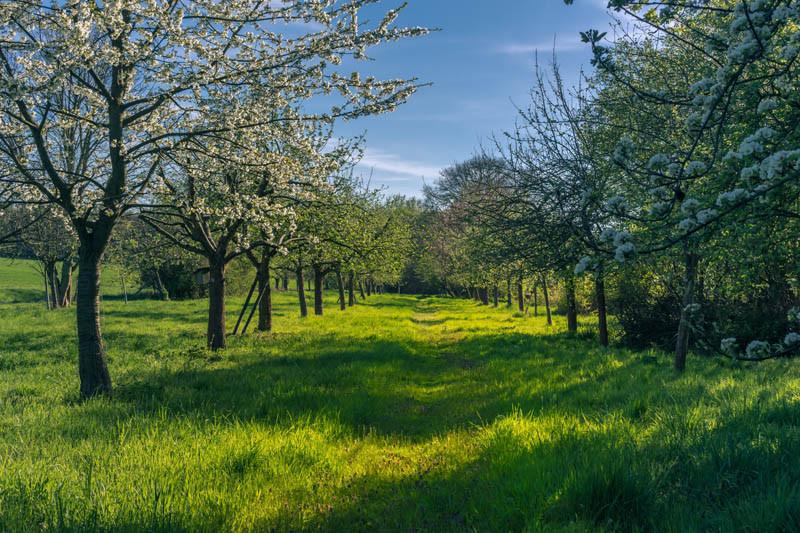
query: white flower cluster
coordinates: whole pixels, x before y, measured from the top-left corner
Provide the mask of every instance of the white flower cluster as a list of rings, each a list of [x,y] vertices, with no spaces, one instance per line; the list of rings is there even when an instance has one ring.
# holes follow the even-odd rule
[[[762,114],[766,113],[775,109],[779,107],[779,104],[776,98],[765,98],[760,101],[757,109],[757,113]]]
[[[753,358],[769,356],[772,348],[769,342],[757,340],[754,340],[749,343],[746,348],[746,355]]]
[[[747,199],[751,196],[751,193],[744,189],[740,188],[738,188],[721,193],[719,195],[716,202],[719,207],[726,207],[735,205]]]
[[[632,259],[635,255],[635,247],[629,232],[626,231],[616,232],[613,242],[616,248],[615,251],[615,260],[620,263],[623,263]]]
[[[622,166],[626,165],[633,155],[635,150],[635,145],[633,141],[630,137],[624,136],[619,139],[619,140],[613,153],[613,161]]]
[[[767,182],[775,181],[784,178],[787,174],[796,175],[800,172],[800,148],[793,150],[781,150],[774,153],[763,159],[759,167],[759,175],[761,179]]]
[[[600,243],[614,245],[614,255],[616,262],[623,263],[634,258],[636,254],[635,246],[632,240],[632,236],[629,231],[625,230],[618,231],[612,228],[605,228],[599,236]]]
[[[614,214],[621,215],[625,215],[629,209],[629,205],[624,196],[618,195],[608,199],[605,203],[605,207],[607,211]]]
[[[696,198],[688,198],[681,204],[681,211],[687,217],[679,222],[678,227],[684,232],[689,232],[698,227],[709,223],[719,214],[715,209],[711,208],[701,209],[701,204]]]
[[[701,175],[705,173],[707,169],[707,165],[701,161],[692,161],[687,164],[685,172],[689,177],[696,177]]]
[[[720,348],[722,352],[729,355],[734,357],[737,355],[738,351],[737,339],[733,337],[730,337],[722,339]]]
[[[745,352],[747,357],[757,359],[785,353],[796,349],[800,349],[800,332],[794,331],[788,332],[780,343],[770,344],[769,342],[760,340],[753,340],[746,347]],[[727,354],[735,358],[738,357],[738,343],[736,338],[731,337],[722,339],[720,348],[722,352]],[[787,317],[788,321],[795,327],[800,327],[800,308],[793,308],[788,311]]]
[[[660,153],[652,156],[649,160],[647,164],[647,168],[654,171],[659,170],[665,169],[669,163],[670,165],[671,159],[667,154]]]
[[[790,332],[784,337],[783,344],[788,347],[793,347],[800,344],[800,333],[794,332]]]
[[[668,215],[671,211],[673,207],[673,202],[663,201],[665,202],[657,202],[652,205],[650,209],[650,214],[655,217],[660,217]]]
[[[573,272],[577,275],[580,275],[586,272],[594,269],[596,265],[596,261],[593,257],[589,256],[585,256],[580,259]]]

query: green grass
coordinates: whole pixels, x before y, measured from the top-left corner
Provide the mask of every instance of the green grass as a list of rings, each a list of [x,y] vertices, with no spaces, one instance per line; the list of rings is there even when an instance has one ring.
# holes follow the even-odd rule
[[[26,303],[41,302],[43,306],[45,299],[44,292],[44,280],[37,262],[32,260],[0,258],[0,304],[9,303]],[[117,299],[122,298],[122,288],[119,270],[108,265],[102,272],[102,290],[103,296]],[[134,280],[128,279],[128,291],[131,292],[137,288]],[[77,282],[77,271],[72,281]],[[57,268],[61,268],[60,262]]]
[[[0,303],[14,303],[39,301],[44,302],[44,282],[35,262],[28,260],[17,260],[0,257]]]
[[[597,349],[589,339],[565,336],[561,320],[549,329],[542,318],[516,317],[512,311],[482,308],[469,301],[384,295],[341,313],[330,294],[326,316],[299,320],[293,293],[276,294],[276,333],[231,339],[230,348],[217,358],[202,350],[206,302],[105,301],[103,324],[116,391],[113,399],[78,402],[72,310],[46,312],[40,304],[0,304],[0,530],[140,530],[157,531],[372,530],[489,531],[526,530],[797,531],[800,526],[800,374],[789,360],[750,366],[693,358],[685,375],[674,374],[666,354]],[[239,298],[230,304],[229,323],[233,323]]]

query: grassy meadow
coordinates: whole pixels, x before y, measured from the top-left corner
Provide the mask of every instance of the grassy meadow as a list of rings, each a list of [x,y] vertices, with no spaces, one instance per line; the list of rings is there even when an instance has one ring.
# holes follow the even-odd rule
[[[692,358],[684,376],[672,371],[668,354],[597,348],[589,336],[569,337],[559,316],[550,328],[542,317],[524,317],[510,310],[481,307],[470,301],[393,295],[375,296],[342,313],[330,294],[325,316],[299,319],[294,292],[276,294],[275,333],[231,339],[229,350],[213,355],[204,351],[205,301],[103,300],[103,325],[116,396],[79,403],[73,311],[46,311],[37,293],[38,279],[28,263],[0,260],[0,531],[306,531],[466,531],[740,531],[800,531],[800,372],[791,360],[739,366],[726,361]],[[229,304],[229,325],[233,325],[241,298]]]

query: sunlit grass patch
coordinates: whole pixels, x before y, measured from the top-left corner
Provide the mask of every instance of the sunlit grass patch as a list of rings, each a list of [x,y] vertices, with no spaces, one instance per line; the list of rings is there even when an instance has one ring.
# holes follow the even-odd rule
[[[738,366],[693,357],[686,375],[674,374],[664,353],[597,348],[591,339],[566,335],[562,316],[550,327],[543,317],[513,317],[513,310],[485,308],[464,300],[384,295],[339,313],[330,294],[325,316],[299,319],[293,292],[275,294],[275,332],[232,338],[228,351],[213,355],[203,348],[205,302],[105,301],[103,323],[116,393],[112,399],[78,402],[72,311],[45,312],[38,303],[6,305],[0,313],[0,530],[333,530],[675,530],[791,530],[798,524],[797,487],[800,482],[800,376],[790,361]],[[238,298],[228,308],[234,321]]]

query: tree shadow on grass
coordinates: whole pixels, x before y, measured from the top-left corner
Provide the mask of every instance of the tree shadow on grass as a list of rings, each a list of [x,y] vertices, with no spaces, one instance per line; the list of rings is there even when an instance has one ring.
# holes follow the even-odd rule
[[[15,288],[2,288],[0,291],[2,298],[1,304],[37,303],[42,303],[44,306],[44,290]]]
[[[413,323],[418,325],[427,326],[431,326],[444,324],[453,320],[453,319],[449,317],[443,318],[431,318],[429,319],[412,317],[409,320]]]
[[[580,411],[597,404],[589,401],[596,390],[591,380],[610,379],[610,390],[624,390],[635,378],[621,366],[567,378],[581,364],[572,360],[581,342],[560,337],[512,334],[479,336],[435,345],[411,340],[379,340],[347,338],[340,335],[320,336],[309,342],[293,342],[291,336],[275,343],[274,352],[235,356],[235,361],[209,362],[204,359],[175,372],[154,372],[117,387],[116,397],[140,411],[166,410],[174,415],[259,421],[268,424],[278,420],[320,416],[333,417],[359,435],[367,432],[419,441],[453,430],[468,428],[516,408],[536,412],[560,402],[560,408]]]
[[[435,344],[411,339],[382,339],[347,336],[341,332],[309,336],[296,333],[270,334],[268,340],[252,337],[232,341],[232,355],[222,354],[223,361],[203,357],[201,333],[205,318],[195,310],[178,307],[167,313],[138,306],[126,309],[118,305],[107,312],[106,339],[114,347],[111,360],[133,352],[157,359],[171,359],[170,363],[148,365],[149,371],[126,372],[116,385],[115,396],[133,413],[161,411],[206,420],[220,418],[260,421],[265,424],[298,417],[334,417],[354,432],[396,436],[418,441],[456,429],[468,428],[516,408],[539,411],[558,402],[577,411],[590,407],[602,407],[594,397],[596,383],[615,378],[612,387],[622,397],[633,381],[622,367],[596,369],[595,354],[578,356],[588,350],[585,342],[564,335],[480,334]],[[40,349],[45,356],[63,344],[63,332],[43,332],[41,336],[19,335],[6,338],[8,348],[29,354]],[[160,319],[181,323],[183,330],[154,328],[129,331],[127,321],[157,325]],[[418,318],[426,326],[440,324],[440,318]],[[576,375],[587,364],[589,369]]]
[[[206,310],[201,308],[193,309],[169,309],[165,311],[154,309],[136,309],[127,310],[116,308],[109,311],[106,316],[121,321],[128,320],[138,322],[142,320],[149,321],[164,321],[190,323],[202,323],[205,319],[205,314]]]
[[[58,349],[61,340],[63,340],[63,335],[57,331],[39,331],[35,332],[27,331],[19,333],[13,333],[3,336],[0,353],[4,352],[10,354],[50,354],[64,352]],[[28,362],[33,366],[37,363],[35,358]]]
[[[714,427],[692,427],[692,415],[685,410],[674,410],[663,415],[675,419],[657,426],[657,430],[640,442],[622,424],[574,432],[566,425],[538,441],[530,439],[531,431],[515,414],[483,426],[480,448],[468,461],[456,465],[446,457],[429,457],[401,476],[391,472],[397,460],[389,453],[384,459],[386,467],[346,482],[331,495],[311,495],[300,508],[288,509],[276,523],[262,525],[281,529],[311,531],[537,531],[541,530],[670,531],[797,531],[800,524],[800,432],[784,433],[800,424],[797,402],[772,402],[770,408],[754,405],[723,419]]]
[[[466,376],[469,371],[449,360],[418,353],[425,347],[413,343],[389,341],[361,341],[338,347],[321,341],[303,345],[293,357],[270,356],[252,356],[232,367],[215,368],[213,364],[163,375],[151,375],[132,383],[119,385],[116,394],[118,399],[132,404],[138,411],[166,409],[173,414],[196,416],[202,419],[221,417],[259,421],[269,424],[278,420],[325,416],[335,418],[356,433],[374,433],[420,439],[480,420],[481,413],[491,412],[491,417],[503,408],[493,398],[492,391],[476,389]],[[293,355],[296,349],[287,348]]]
[[[254,529],[321,530],[535,530],[577,522],[576,529],[668,529],[729,530],[746,523],[751,530],[796,530],[800,520],[800,411],[797,404],[772,398],[735,403],[712,422],[696,419],[692,407],[704,402],[728,402],[726,396],[710,397],[708,391],[732,373],[709,365],[685,377],[674,373],[666,361],[651,361],[651,357],[594,348],[582,339],[560,334],[543,335],[486,333],[432,344],[411,339],[379,340],[350,337],[340,332],[307,337],[293,333],[275,335],[269,344],[245,338],[222,361],[187,360],[184,368],[138,371],[118,385],[115,402],[100,402],[52,423],[66,440],[117,439],[119,425],[127,415],[156,420],[163,417],[188,418],[200,425],[250,421],[267,427],[298,419],[333,418],[355,435],[372,434],[404,444],[425,444],[441,436],[469,430],[476,448],[459,457],[413,457],[403,469],[392,466],[397,460],[386,445],[386,469],[382,464],[319,495],[311,494],[273,523],[255,524]],[[560,433],[553,435],[550,426],[527,426],[554,419],[565,421]],[[163,335],[147,333],[145,346],[163,346]],[[519,412],[531,422],[508,422],[502,416]],[[121,332],[121,321],[112,328]]]

